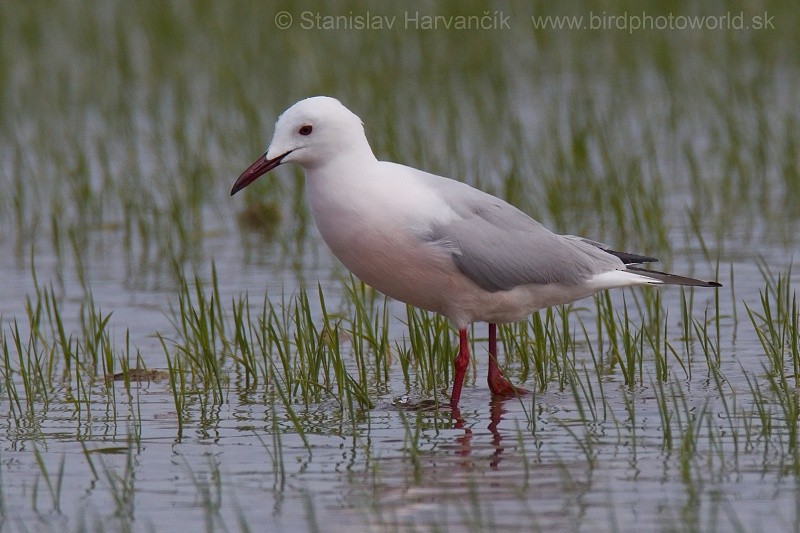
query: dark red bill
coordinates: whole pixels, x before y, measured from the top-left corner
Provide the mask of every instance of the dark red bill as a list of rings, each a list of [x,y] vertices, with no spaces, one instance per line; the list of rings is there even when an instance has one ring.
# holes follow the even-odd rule
[[[267,159],[266,155],[258,159],[249,166],[240,176],[233,185],[231,192],[231,196],[246,187],[258,178],[281,164],[282,160],[292,151],[290,151],[272,159]]]

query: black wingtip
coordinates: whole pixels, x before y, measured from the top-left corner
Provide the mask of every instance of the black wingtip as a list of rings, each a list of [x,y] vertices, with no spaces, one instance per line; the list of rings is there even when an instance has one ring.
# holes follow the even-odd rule
[[[586,242],[620,259],[625,265],[633,265],[657,262],[660,260],[654,257],[614,250],[605,245],[586,239],[582,239]]]
[[[623,264],[630,265],[658,262],[659,260],[653,257],[636,254],[629,253],[625,252],[621,252],[609,249],[602,249],[606,252],[617,257],[622,260]]]
[[[661,281],[667,284],[702,287],[717,288],[722,287],[722,284],[715,281],[708,281],[652,270],[642,268],[635,266],[627,265],[627,270],[647,277]]]

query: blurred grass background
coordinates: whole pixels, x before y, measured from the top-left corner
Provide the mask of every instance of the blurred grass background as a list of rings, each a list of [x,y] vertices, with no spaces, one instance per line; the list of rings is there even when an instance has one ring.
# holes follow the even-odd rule
[[[587,2],[582,4],[422,3],[412,8],[397,2],[367,8],[358,2],[267,3],[244,2],[3,2],[0,8],[0,212],[2,244],[13,244],[19,259],[35,249],[62,256],[122,242],[132,265],[156,268],[202,259],[204,238],[228,230],[241,201],[226,198],[231,181],[268,144],[274,118],[294,101],[317,93],[336,96],[362,117],[377,155],[467,181],[507,198],[555,229],[669,256],[674,249],[713,247],[715,257],[753,240],[791,246],[796,233],[800,124],[797,112],[799,7],[785,2]],[[762,30],[535,30],[531,18],[639,14],[658,15],[771,17],[775,27]],[[248,204],[270,197],[283,214],[286,235],[305,236],[308,221],[296,179],[274,174],[245,195]],[[485,31],[421,30],[406,26],[405,17],[485,14],[507,16],[508,26]],[[394,30],[303,30],[303,12],[331,16],[379,15],[397,18]],[[281,10],[293,15],[293,26],[284,30],[276,27],[275,17]]]

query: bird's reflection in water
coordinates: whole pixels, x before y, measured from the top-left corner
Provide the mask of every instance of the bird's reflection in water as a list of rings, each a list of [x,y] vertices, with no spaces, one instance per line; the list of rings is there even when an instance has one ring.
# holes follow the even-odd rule
[[[489,465],[496,470],[502,459],[502,454],[504,449],[501,444],[502,438],[501,432],[497,429],[502,418],[502,414],[506,413],[504,406],[506,399],[492,398],[490,401],[490,421],[488,428],[492,435],[492,444],[494,448],[493,458]]]
[[[463,429],[464,433],[456,438],[455,440],[458,445],[455,454],[459,456],[468,457],[472,454],[472,444],[473,432],[471,428],[465,424],[465,421],[461,414],[459,407],[452,407],[451,417],[454,422],[454,429]]]
[[[507,412],[503,404],[510,399],[494,398],[490,401],[489,407],[490,409],[490,421],[487,427],[492,436],[491,442],[493,449],[490,465],[492,469],[496,469],[501,462],[504,449],[502,445],[502,435],[499,429],[499,424],[503,419],[503,415]],[[455,454],[464,457],[468,457],[472,455],[474,434],[472,428],[467,425],[458,408],[454,407],[451,412],[451,416],[454,423],[454,429],[463,429],[463,434],[459,435],[455,440],[458,445]]]

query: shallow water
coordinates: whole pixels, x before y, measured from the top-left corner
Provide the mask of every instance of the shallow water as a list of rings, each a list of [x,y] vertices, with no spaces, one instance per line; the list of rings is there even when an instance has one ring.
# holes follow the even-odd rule
[[[693,377],[688,381],[674,361],[669,364],[674,374],[664,388],[678,387],[690,413],[708,412],[697,431],[696,448],[682,467],[681,432],[688,421],[674,423],[674,448],[667,451],[651,375],[652,361],[644,363],[644,385],[629,389],[614,372],[604,377],[607,415],[586,423],[571,391],[552,386],[520,400],[492,401],[485,383],[486,351],[483,341],[476,343],[474,376],[465,388],[458,414],[446,409],[446,390],[437,396],[443,407],[413,409],[416,402],[426,405],[431,396],[407,388],[394,363],[387,393],[370,392],[375,406],[353,425],[340,417],[334,401],[296,407],[309,445],[305,446],[292,423],[263,389],[245,390],[230,382],[222,405],[202,407],[190,396],[182,436],[177,433],[177,415],[167,379],[131,385],[131,398],[122,382],[115,383],[111,399],[101,383],[94,383],[93,401],[79,410],[59,392],[31,428],[7,418],[2,483],[7,524],[16,528],[73,529],[107,523],[115,512],[113,483],[123,484],[126,461],[131,460],[130,500],[113,527],[178,529],[190,524],[239,529],[239,519],[253,528],[304,530],[312,528],[389,530],[468,527],[486,529],[528,526],[537,529],[694,528],[793,528],[797,523],[795,474],[785,438],[746,437],[740,418],[752,421],[752,396],[742,369],[751,377],[763,376],[763,352],[751,328],[741,320],[734,342],[732,319],[722,319],[721,372],[740,412],[728,418],[700,354],[694,354]],[[167,319],[176,297],[174,290],[122,290],[111,280],[91,281],[96,306],[112,311],[115,340],[127,329],[148,368],[165,368],[164,353],[153,333],[173,335]],[[219,282],[223,301],[246,289],[260,295],[263,286],[278,293],[280,282],[270,286],[269,276],[292,280],[292,270],[260,264],[237,269],[236,261],[216,262],[218,272],[229,272]],[[63,460],[61,514],[54,511],[31,450],[39,449],[49,475],[55,476]],[[756,302],[761,285],[758,268],[740,261],[734,264],[736,280],[758,280],[750,285],[737,282],[737,299]],[[403,306],[391,303],[391,338],[407,336]],[[343,289],[324,266],[319,275],[330,303]],[[70,297],[70,280],[64,277],[64,316],[77,321],[69,309],[78,305],[80,290]],[[28,270],[11,266],[3,272],[17,272],[21,296],[32,291]],[[663,290],[664,306],[678,315],[678,290]],[[280,430],[280,469],[273,462],[275,428]],[[590,308],[580,314],[591,331],[595,312]],[[591,360],[584,346],[576,355],[591,370]],[[730,316],[730,303],[722,299],[720,314]],[[103,271],[100,264],[86,263],[87,272]],[[712,295],[697,291],[694,296],[705,303]],[[733,443],[730,428],[734,428],[739,442]],[[83,446],[99,475],[94,475]],[[3,316],[15,316],[11,305]],[[486,335],[480,325],[475,335]]]
[[[791,265],[797,244],[798,108],[794,99],[800,76],[793,30],[797,9],[777,6],[775,32],[645,32],[641,34],[534,31],[523,23],[535,14],[514,8],[512,29],[475,35],[440,31],[334,32],[274,29],[275,12],[261,4],[212,7],[180,2],[139,8],[112,2],[77,6],[2,5],[0,27],[0,80],[4,111],[0,124],[0,311],[9,355],[0,392],[5,430],[0,438],[0,512],[9,530],[373,530],[663,530],[798,529],[798,406],[790,338],[783,338],[783,375],[770,361],[756,331],[766,331],[761,300],[780,274],[798,286]],[[249,386],[241,366],[226,358],[221,401],[212,400],[213,385],[190,373],[180,411],[167,377],[141,382],[105,381],[103,364],[67,372],[57,356],[50,388],[26,408],[25,380],[13,339],[15,320],[25,340],[31,327],[26,307],[40,289],[52,290],[69,337],[82,340],[88,307],[107,317],[114,373],[138,364],[164,371],[168,365],[160,334],[174,362],[180,355],[175,317],[183,278],[212,291],[212,264],[224,313],[246,292],[256,322],[265,296],[279,308],[307,287],[312,317],[322,329],[318,282],[328,311],[352,319],[347,274],[325,249],[303,205],[301,172],[285,169],[231,200],[229,185],[267,143],[275,115],[296,99],[317,92],[338,96],[363,117],[378,155],[462,179],[511,200],[553,228],[663,257],[665,270],[719,279],[724,289],[694,292],[686,342],[680,289],[664,288],[660,306],[666,311],[667,377],[659,382],[654,349],[644,345],[633,384],[628,384],[593,299],[578,303],[567,328],[575,341],[543,388],[532,363],[527,376],[519,356],[507,358],[510,378],[535,392],[518,399],[492,401],[486,384],[485,325],[475,325],[474,360],[458,412],[447,409],[448,382],[428,389],[414,363],[406,380],[401,357],[411,342],[405,305],[388,303],[389,379],[367,387],[373,407],[348,411],[333,389],[308,404],[296,395],[287,410],[273,383]],[[254,231],[236,224],[245,203],[274,202],[283,218],[272,232]],[[635,331],[642,329],[643,291],[614,292],[612,319],[628,308]],[[349,375],[358,375],[351,339],[340,330],[340,346]],[[44,325],[38,342],[59,353],[53,335]],[[353,8],[333,3],[313,8],[337,13]],[[13,402],[12,387],[20,394],[21,414]]]

